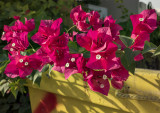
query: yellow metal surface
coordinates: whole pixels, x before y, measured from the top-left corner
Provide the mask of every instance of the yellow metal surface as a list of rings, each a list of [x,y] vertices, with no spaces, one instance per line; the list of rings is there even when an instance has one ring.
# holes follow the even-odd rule
[[[99,93],[91,91],[85,84],[83,81],[82,77],[80,74],[76,74],[72,76],[67,80],[65,80],[64,75],[58,72],[54,71],[52,71],[49,78],[44,74],[46,73],[43,74],[41,83],[40,87],[33,85],[30,81],[28,85],[29,88],[32,111],[34,113],[37,108],[47,93],[50,92],[56,95],[57,103],[56,107],[50,112],[53,113],[124,113],[128,112],[139,113],[160,113],[160,71],[150,70],[136,69],[136,73],[135,75],[131,75],[125,84],[125,88],[120,91],[118,91],[111,87],[110,91],[108,96],[105,96]]]

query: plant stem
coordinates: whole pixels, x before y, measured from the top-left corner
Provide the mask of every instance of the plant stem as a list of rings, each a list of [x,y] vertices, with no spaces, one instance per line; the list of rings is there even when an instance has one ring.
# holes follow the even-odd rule
[[[29,43],[29,44],[34,52],[36,52],[32,45]]]
[[[67,30],[67,33],[76,26],[75,24],[74,26],[73,26]]]
[[[135,41],[139,36],[138,34],[134,40],[133,39],[133,44]]]

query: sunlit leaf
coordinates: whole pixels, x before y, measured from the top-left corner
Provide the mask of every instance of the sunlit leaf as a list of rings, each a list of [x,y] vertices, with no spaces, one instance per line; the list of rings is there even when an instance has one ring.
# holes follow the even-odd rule
[[[39,87],[40,85],[42,75],[42,73],[38,71],[36,71],[35,75],[33,77],[33,83],[36,83]]]
[[[120,38],[120,39],[124,44],[126,47],[130,47],[133,43],[134,39],[133,39],[130,37],[125,36],[121,35]]]
[[[3,79],[0,81],[0,93],[1,91],[3,96],[4,96],[6,92],[9,88],[9,82],[7,80]]]
[[[122,64],[125,68],[126,69],[132,73],[134,74],[135,70],[135,63],[134,58],[135,54],[134,53],[131,49],[127,48],[125,48],[124,51],[124,53],[121,58],[121,62]]]
[[[160,47],[159,45],[153,55],[154,56],[160,55]]]
[[[44,66],[41,72],[45,72],[49,69],[49,65],[48,64],[44,65]]]
[[[143,48],[142,54],[146,53],[152,50],[157,48],[157,46],[150,42],[146,41],[145,40],[144,50]]]

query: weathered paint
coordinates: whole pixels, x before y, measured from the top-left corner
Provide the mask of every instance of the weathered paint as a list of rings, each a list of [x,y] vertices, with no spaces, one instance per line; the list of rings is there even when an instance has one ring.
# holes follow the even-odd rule
[[[49,113],[55,109],[57,105],[57,98],[55,94],[51,93],[49,93],[49,92],[45,94],[43,98],[41,98],[39,104],[38,105],[33,112],[36,113]]]
[[[32,112],[35,113],[36,109],[41,108],[40,110],[44,111],[44,109],[50,109],[46,112],[42,112],[44,113],[48,113],[48,111],[52,113],[108,113],[120,113],[131,112],[138,113],[136,112],[145,113],[160,113],[160,71],[150,70],[136,69],[136,73],[135,75],[131,75],[125,84],[125,88],[120,91],[118,91],[111,87],[110,91],[108,96],[105,96],[99,93],[91,91],[85,84],[83,81],[82,77],[80,74],[76,74],[72,76],[67,80],[65,80],[64,75],[58,72],[52,71],[50,75],[50,77],[45,76],[45,73],[43,74],[41,83],[40,87],[33,85],[30,81],[28,85],[29,88]],[[46,99],[46,95],[47,95],[52,93],[56,97],[51,99],[52,95],[47,101],[41,101]],[[43,106],[49,105],[49,108],[45,107]],[[41,104],[43,107],[39,107]],[[51,105],[49,104],[53,104],[53,106]]]

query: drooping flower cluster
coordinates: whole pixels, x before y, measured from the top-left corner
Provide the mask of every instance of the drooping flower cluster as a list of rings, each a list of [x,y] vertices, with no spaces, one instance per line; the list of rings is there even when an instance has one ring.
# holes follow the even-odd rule
[[[3,48],[6,50],[7,50],[13,55],[19,54],[20,51],[24,51],[29,46],[28,37],[27,38],[28,32],[29,32],[33,30],[34,30],[35,26],[34,21],[34,19],[28,20],[25,18],[25,24],[23,24],[20,20],[16,20],[16,21],[13,26],[10,26],[4,25],[4,31],[1,39],[4,41],[7,41],[8,45]]]
[[[11,61],[7,66],[4,73],[9,77],[12,78],[18,77],[19,76],[21,78],[26,78],[26,76],[31,74],[33,70],[39,70],[43,67],[41,65],[42,63],[41,58],[35,54],[29,56],[25,55],[25,56],[20,55],[16,55],[14,59],[10,58]]]
[[[140,13],[141,14],[131,15],[130,18],[132,22],[133,28],[133,30],[131,35],[131,39],[132,38],[134,39],[134,43],[130,48],[134,50],[141,50],[139,51],[143,50],[145,42],[146,41],[150,41],[150,33],[151,33],[156,29],[158,25],[157,24],[157,15],[155,10],[153,9],[149,10],[145,10]],[[138,61],[143,59],[143,55],[142,54],[138,54],[140,55],[135,56],[134,60],[137,61]]]
[[[33,70],[36,70],[41,68],[41,64],[42,62],[40,58],[36,55],[35,54],[28,56],[23,56],[19,53],[22,51],[25,51],[29,45],[28,36],[27,38],[28,33],[34,30],[35,26],[34,19],[27,20],[25,17],[25,24],[23,24],[19,19],[21,18],[15,18],[17,19],[13,26],[9,26],[5,25],[4,28],[4,32],[1,38],[3,41],[7,41],[7,45],[2,49],[7,50],[8,50],[10,54],[9,53],[9,58],[11,62],[8,64],[6,68],[4,73],[9,77],[14,78],[20,76],[21,78],[25,78],[26,76],[31,74]]]
[[[89,87],[94,91],[99,92],[107,96],[111,85],[116,89],[120,89],[123,87],[123,83],[127,80],[129,76],[129,72],[124,67],[121,63],[121,59],[118,57],[116,57],[116,51],[118,50],[118,46],[114,43],[120,44],[122,50],[127,47],[122,43],[119,37],[122,27],[116,23],[112,16],[107,16],[104,20],[100,19],[100,14],[96,11],[92,11],[88,13],[83,10],[80,5],[72,9],[70,16],[73,21],[73,24],[77,26],[78,30],[82,33],[73,32],[73,35],[71,36],[67,33],[60,34],[60,26],[62,22],[61,18],[54,20],[41,20],[38,32],[31,37],[32,41],[41,46],[34,54],[28,56],[26,55],[24,56],[20,54],[20,51],[25,51],[29,45],[27,34],[35,28],[34,19],[26,20],[24,25],[18,18],[13,26],[4,26],[4,33],[1,39],[7,41],[8,45],[3,48],[10,52],[9,57],[11,62],[6,66],[5,74],[9,77],[14,78],[20,76],[22,79],[31,74],[33,70],[37,70],[41,71],[44,65],[49,64],[54,65],[52,69],[60,72],[65,74],[65,78],[68,79],[72,74],[79,73],[83,74],[84,81],[88,82]],[[144,46],[144,43],[147,39],[149,42],[149,33],[156,29],[157,25],[156,15],[154,10],[144,10],[141,14],[137,15],[132,15],[131,18],[133,25],[133,30],[131,38],[135,39],[134,40],[134,44],[129,48],[134,50],[143,50]],[[74,41],[74,35],[76,38],[76,42],[87,51],[91,54],[89,58],[84,57],[83,53],[77,53],[73,54],[69,52],[68,41]],[[134,58],[136,61],[141,59],[142,55],[140,54]]]

